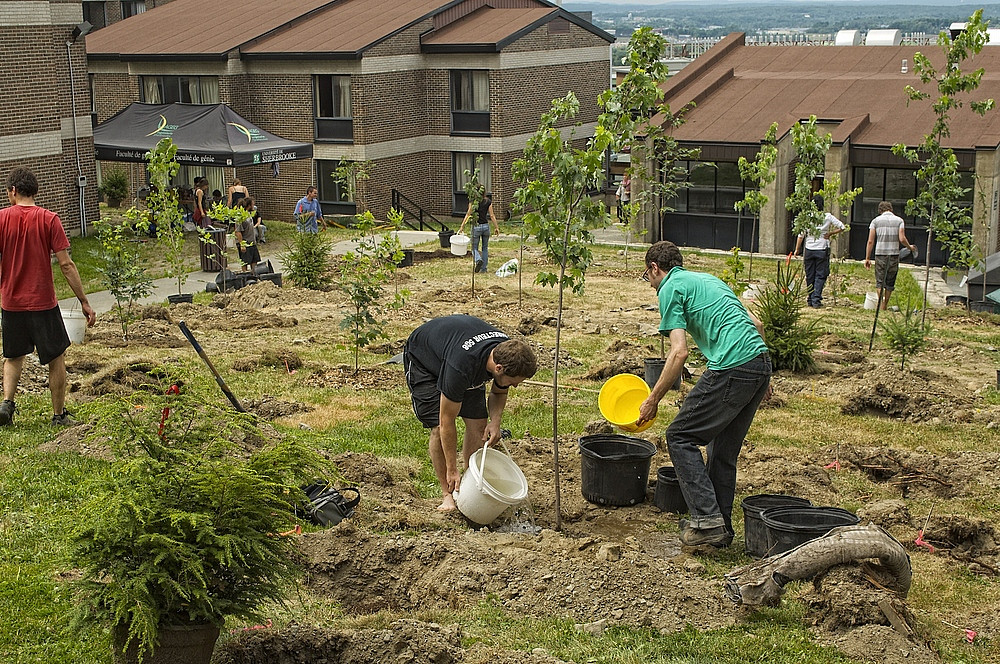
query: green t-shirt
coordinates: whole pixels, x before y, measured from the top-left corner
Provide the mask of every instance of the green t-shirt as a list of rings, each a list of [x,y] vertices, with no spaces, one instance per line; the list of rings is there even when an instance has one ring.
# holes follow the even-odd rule
[[[724,282],[710,274],[686,271],[682,266],[671,269],[659,286],[658,296],[661,319],[659,331],[667,336],[672,329],[684,329],[691,335],[701,352],[706,356],[708,369],[723,370],[741,365],[768,350],[744,305]]]

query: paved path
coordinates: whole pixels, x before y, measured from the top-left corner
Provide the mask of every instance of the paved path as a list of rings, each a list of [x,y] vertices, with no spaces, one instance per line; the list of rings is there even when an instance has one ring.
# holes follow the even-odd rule
[[[947,295],[965,295],[964,288],[959,289],[954,281],[949,282],[942,278],[941,270],[932,268],[928,290],[928,300],[932,307],[944,306]],[[152,294],[141,300],[141,304],[163,303],[169,295],[177,292],[176,280],[168,278],[154,280]],[[397,231],[396,234],[404,248],[433,242],[436,246],[439,240],[437,231]],[[181,292],[204,292],[208,283],[215,283],[217,272],[196,271],[189,274]],[[626,241],[624,227],[616,225],[595,231],[595,239],[599,244],[624,245]],[[91,305],[98,314],[110,311],[116,302],[108,290],[87,294]],[[283,266],[277,255],[277,245],[265,244],[260,247],[263,261],[270,261],[275,272],[282,272]],[[352,241],[342,241],[334,245],[332,251],[333,255],[341,255],[353,249],[357,244]],[[74,296],[59,302],[63,310],[79,309],[79,304]],[[911,269],[922,287],[924,274],[920,266],[902,265],[903,269]],[[631,237],[630,245],[644,251],[646,243]],[[763,254],[755,254],[755,258],[780,259],[785,257]],[[502,239],[517,240],[519,235],[501,235]],[[724,251],[704,250],[708,253],[729,254]]]

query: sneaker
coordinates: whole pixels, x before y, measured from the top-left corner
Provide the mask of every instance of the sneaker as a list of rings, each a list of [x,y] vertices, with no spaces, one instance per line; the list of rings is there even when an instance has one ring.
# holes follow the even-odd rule
[[[69,426],[74,425],[78,422],[72,417],[72,415],[68,410],[64,409],[62,413],[57,415],[52,415],[51,424],[54,426]]]
[[[680,523],[680,539],[683,545],[695,547],[708,545],[717,548],[724,548],[729,546],[733,539],[733,535],[723,526],[707,529],[700,529],[692,527],[686,519],[682,519]]]
[[[14,414],[16,410],[15,402],[11,400],[3,400],[0,404],[0,426],[7,426],[12,423]]]
[[[478,272],[482,272],[483,270],[483,263],[482,259],[477,259],[475,263],[475,271]]]

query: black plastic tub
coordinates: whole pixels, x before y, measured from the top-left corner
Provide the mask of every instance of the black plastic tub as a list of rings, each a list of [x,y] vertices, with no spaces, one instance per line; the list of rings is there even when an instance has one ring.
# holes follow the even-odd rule
[[[767,532],[768,555],[774,555],[786,552],[800,545],[824,535],[835,527],[855,525],[859,523],[859,518],[849,511],[835,507],[814,507],[776,507],[765,510],[761,516]]]
[[[657,470],[657,480],[654,495],[654,503],[661,511],[681,514],[689,512],[687,505],[680,488],[674,466],[663,466]]]
[[[759,494],[746,497],[742,502],[742,508],[744,516],[744,541],[746,554],[752,557],[761,558],[768,554],[767,535],[765,526],[761,518],[762,512],[768,509],[778,507],[810,507],[811,503],[808,499],[782,494]]]
[[[456,233],[451,230],[444,230],[439,232],[439,237],[440,247],[444,249],[450,248],[451,242],[451,237]]]
[[[589,502],[600,505],[623,506],[644,503],[651,459],[657,450],[654,445],[642,439],[616,434],[596,434],[581,437],[579,443],[581,454],[581,486],[583,497]]]

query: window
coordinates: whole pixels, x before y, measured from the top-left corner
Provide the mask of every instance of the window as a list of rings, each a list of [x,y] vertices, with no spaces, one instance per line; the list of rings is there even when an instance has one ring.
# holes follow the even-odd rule
[[[855,201],[851,218],[857,223],[867,223],[878,215],[877,206],[883,200],[892,203],[894,213],[904,219],[909,226],[926,227],[927,219],[915,218],[905,212],[906,203],[918,194],[919,185],[913,169],[901,169],[870,167],[857,167],[854,174],[855,182],[863,188],[863,193]],[[973,201],[974,173],[965,171],[960,173],[960,185],[967,190],[957,204],[961,207],[972,208]]]
[[[93,2],[85,0],[82,4],[83,10],[83,19],[91,24],[95,30],[105,27],[107,24],[105,2]]]
[[[316,160],[318,179],[318,189],[321,206],[326,214],[348,214],[352,215],[356,213],[356,203],[352,200],[348,188],[332,178],[332,174],[341,162],[333,160]]]
[[[96,90],[96,80],[94,74],[88,74],[88,83],[90,98],[90,112],[92,123],[92,127],[96,127],[98,123],[98,115],[96,99],[97,99]]]
[[[146,10],[145,0],[133,0],[129,1],[121,1],[121,10],[122,18],[125,19],[147,11]]]
[[[685,177],[689,186],[678,190],[677,197],[669,202],[674,211],[721,215],[738,215],[733,205],[744,198],[747,186],[740,176],[737,162],[717,162],[681,161],[674,165],[674,175],[681,179]]]
[[[314,77],[315,121],[315,139],[320,140],[353,142],[353,126],[351,102],[351,77],[346,75],[319,75]]]
[[[490,131],[489,78],[487,70],[453,70],[451,76],[452,134],[467,134],[488,135]]]
[[[487,192],[492,192],[491,177],[491,158],[489,154],[481,153],[453,153],[453,214],[464,215],[468,210],[468,197],[464,189],[470,178],[465,174],[467,170],[470,175],[475,171],[477,158],[481,157],[479,179],[480,183],[485,187]]]
[[[201,76],[141,76],[141,101],[153,104],[181,103],[204,104],[219,104],[219,86],[217,77]]]

